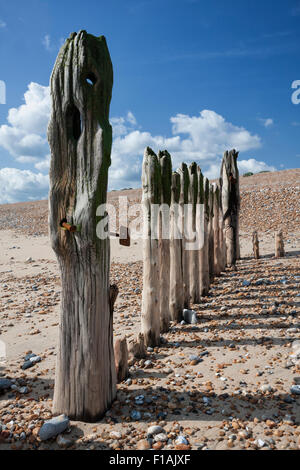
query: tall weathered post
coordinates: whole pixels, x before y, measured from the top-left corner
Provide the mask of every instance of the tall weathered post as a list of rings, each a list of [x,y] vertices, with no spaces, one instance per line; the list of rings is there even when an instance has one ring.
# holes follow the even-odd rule
[[[212,184],[209,184],[209,195],[208,199],[209,203],[209,221],[208,225],[209,241],[209,271],[210,283],[212,283],[214,279],[215,274],[214,253],[214,232],[213,228],[214,220],[214,189]]]
[[[226,268],[226,242],[224,234],[224,222],[223,217],[222,196],[222,181],[223,180],[219,179],[219,236],[220,258],[220,268],[221,272],[224,272]]]
[[[171,196],[170,221],[170,310],[171,320],[179,322],[182,318],[182,314],[184,306],[183,270],[182,263],[182,242],[180,226],[181,224],[181,219],[179,211],[179,204],[181,188],[180,181],[181,179],[179,173],[173,171],[172,175]]]
[[[199,288],[199,231],[198,233],[199,228],[197,224],[197,214],[199,216],[197,209],[198,207],[198,166],[194,161],[189,168],[189,179],[190,181],[189,190],[190,218],[189,224],[190,232],[190,243],[196,245],[189,250],[189,286],[190,298],[192,303],[196,303],[200,301]]]
[[[214,183],[213,186],[213,229],[214,251],[214,275],[219,276],[221,272],[221,256],[222,256],[220,244],[220,228],[219,221],[220,199],[220,190],[218,184]]]
[[[166,150],[158,153],[158,158],[161,170],[161,210],[159,214],[159,251],[160,257],[159,261],[160,267],[160,314],[161,332],[167,332],[169,328],[170,318],[169,300],[170,298],[170,213],[171,195],[172,173],[172,162],[170,154]]]
[[[199,255],[199,274],[200,278],[199,280],[200,296],[206,296],[208,293],[210,285],[209,272],[209,234],[208,230],[209,218],[209,180],[204,176],[200,170],[199,179],[199,193],[200,215],[200,222],[202,233],[202,242]]]
[[[144,220],[143,259],[143,285],[142,302],[141,325],[141,331],[144,336],[145,345],[151,347],[159,345],[160,341],[160,278],[159,255],[159,245],[158,236],[159,226],[158,207],[161,201],[161,171],[158,159],[156,155],[151,148],[147,147],[144,154],[142,173],[142,200]]]
[[[189,280],[189,250],[186,249],[187,239],[186,241],[186,236],[188,232],[189,216],[188,212],[189,194],[189,174],[187,166],[185,163],[182,163],[180,168],[177,170],[180,175],[181,180],[180,191],[180,205],[182,212],[182,261],[183,277],[184,299],[184,307],[189,308],[190,303]]]
[[[240,199],[239,182],[239,174],[237,164],[238,152],[234,150],[224,152],[221,168],[222,192],[222,200],[224,224],[226,240],[227,254],[227,265],[230,267],[235,265],[239,255],[239,237],[238,233],[239,221]]]
[[[72,33],[60,50],[51,77],[52,112],[48,130],[48,137],[51,153],[49,209],[50,213],[49,219],[51,242],[59,263],[62,284],[59,341],[56,370],[53,409],[55,414],[64,413],[75,420],[96,421],[103,415],[115,397],[116,391],[116,376],[113,347],[113,302],[110,298],[109,272],[110,268],[110,247],[108,238],[98,237],[96,232],[99,221],[105,224],[105,211],[97,215],[97,207],[106,203],[108,169],[110,165],[112,131],[109,121],[109,110],[113,80],[112,65],[105,38],[92,36],[81,30],[78,34]]]

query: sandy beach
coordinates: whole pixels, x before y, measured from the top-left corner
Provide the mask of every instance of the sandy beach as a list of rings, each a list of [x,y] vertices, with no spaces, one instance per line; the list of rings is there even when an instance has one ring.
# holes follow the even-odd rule
[[[41,441],[37,434],[44,421],[52,416],[51,412],[59,322],[60,280],[58,265],[48,237],[47,216],[47,200],[0,206],[0,340],[6,345],[6,358],[0,365],[0,379],[9,379],[15,387],[3,390],[0,396],[0,449],[145,449],[148,428],[155,424],[162,427],[159,439],[153,436],[152,449],[179,449],[176,438],[179,434],[185,436],[187,449],[300,449],[300,396],[291,392],[291,386],[300,383],[300,361],[292,361],[293,342],[300,339],[300,169],[255,175],[241,179],[241,258],[235,271],[228,270],[215,280],[208,295],[200,304],[192,306],[198,317],[197,325],[172,324],[169,332],[163,335],[163,344],[147,353],[147,358],[139,361],[130,367],[130,379],[118,385],[117,399],[100,422],[92,424],[72,421],[62,440]],[[142,290],[142,240],[133,241],[130,247],[121,247],[117,238],[111,241],[111,283],[116,283],[120,291],[114,310],[114,338],[126,335],[129,342],[139,333]],[[274,258],[274,230],[283,229],[287,257],[279,259]],[[128,195],[130,204],[140,202],[141,190],[109,192],[108,201],[117,205],[119,196]],[[251,236],[254,229],[259,232],[261,259],[253,260]],[[41,362],[23,371],[24,358],[30,351],[41,357]]]

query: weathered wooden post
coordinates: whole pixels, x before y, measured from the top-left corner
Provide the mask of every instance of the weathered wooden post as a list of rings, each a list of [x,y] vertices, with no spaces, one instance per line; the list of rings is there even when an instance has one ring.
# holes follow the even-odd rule
[[[282,230],[275,232],[275,257],[277,258],[284,257],[285,255],[284,245],[283,236]]]
[[[239,174],[237,164],[238,153],[233,148],[230,152],[226,151],[223,157],[221,169],[222,189],[222,200],[227,252],[227,265],[230,267],[235,266],[239,253],[239,238],[238,234],[240,201],[239,182]]]
[[[104,217],[97,217],[97,207],[106,203],[108,170],[110,163],[112,132],[109,120],[109,110],[113,79],[112,65],[105,38],[92,36],[81,30],[78,34],[72,33],[61,49],[56,61],[51,78],[52,113],[48,129],[48,137],[51,153],[49,209],[50,237],[59,263],[62,285],[59,342],[57,358],[53,410],[55,414],[64,413],[73,419],[94,422],[102,416],[115,398],[116,390],[116,376],[113,347],[113,302],[110,298],[109,274],[110,268],[110,247],[108,238],[102,239],[96,235],[96,226]],[[65,220],[77,230],[64,230],[60,223]]]
[[[219,221],[220,193],[219,186],[215,183],[213,183],[213,227],[214,259],[214,275],[219,276],[221,272],[221,256],[220,239],[220,235],[219,230],[220,232]]]
[[[126,379],[129,374],[128,357],[128,349],[126,337],[124,337],[120,339],[117,339],[114,346],[115,362],[117,381],[119,383]]]
[[[190,182],[189,189],[189,204],[191,205],[189,227],[191,232],[190,237],[193,236],[190,242],[196,245],[189,252],[189,266],[190,270],[189,277],[189,286],[190,298],[192,303],[196,303],[200,301],[199,286],[199,231],[198,233],[199,228],[197,222],[197,214],[199,218],[199,215],[197,210],[198,196],[198,166],[194,161],[189,168],[189,178]]]
[[[209,180],[203,176],[202,172],[200,170],[199,179],[199,193],[200,215],[200,224],[202,232],[202,244],[200,249],[199,258],[199,280],[200,296],[205,296],[208,294],[210,285],[209,272],[209,234],[208,230],[209,216]]]
[[[258,235],[257,231],[254,231],[252,235],[253,252],[255,260],[260,258],[259,251],[259,242]]]
[[[182,237],[180,228],[181,226],[181,219],[179,211],[179,204],[181,189],[180,181],[181,179],[179,173],[173,171],[172,175],[171,196],[170,221],[170,310],[171,320],[179,322],[182,318],[184,303],[183,272],[182,261]]]
[[[189,174],[187,166],[185,163],[182,163],[180,168],[177,170],[180,175],[181,180],[180,189],[180,204],[182,212],[182,260],[183,278],[184,300],[184,307],[189,308],[190,303],[189,280],[189,250],[186,249],[187,239],[186,241],[186,236],[188,232],[189,218],[188,210],[189,196]]]
[[[170,219],[171,190],[172,178],[172,162],[170,154],[166,150],[158,153],[158,157],[161,170],[161,210],[159,214],[159,245],[160,257],[159,261],[160,269],[160,316],[161,332],[167,332],[169,328],[170,318],[170,309],[169,305],[170,295]]]
[[[145,347],[151,347],[159,345],[160,341],[160,279],[158,231],[159,225],[158,209],[161,199],[161,171],[157,156],[151,148],[147,147],[144,154],[142,173],[142,200],[144,220],[143,261],[143,285],[142,302],[141,325],[141,331],[144,336]]]
[[[220,258],[220,268],[221,272],[224,272],[226,268],[226,243],[224,233],[224,225],[223,214],[222,199],[221,194],[222,196],[222,182],[220,178],[219,180],[219,236]]]
[[[209,239],[209,269],[210,282],[211,284],[214,280],[215,275],[214,254],[214,232],[213,228],[214,220],[214,189],[212,185],[213,184],[209,184],[209,193],[208,197],[209,211],[209,221],[208,225]]]

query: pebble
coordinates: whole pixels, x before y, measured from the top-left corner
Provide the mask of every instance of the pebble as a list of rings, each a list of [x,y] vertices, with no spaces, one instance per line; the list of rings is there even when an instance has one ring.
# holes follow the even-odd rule
[[[195,311],[193,310],[188,309],[184,309],[183,312],[183,319],[186,323],[191,324],[196,324],[197,322],[197,315]]]
[[[154,426],[150,426],[147,430],[147,434],[150,436],[164,432],[164,428],[163,430],[162,426],[156,425],[152,425]]]
[[[11,380],[4,378],[0,378],[0,391],[1,391],[11,388],[11,387],[13,384]]]
[[[148,440],[147,439],[143,439],[139,441],[137,445],[137,449],[140,450],[146,450],[151,449],[151,446]]]
[[[300,395],[300,385],[294,385],[290,388],[290,392],[295,395]]]
[[[66,430],[68,428],[69,424],[69,418],[63,414],[62,414],[44,422],[39,432],[39,436],[42,441],[47,440],[60,434]]]

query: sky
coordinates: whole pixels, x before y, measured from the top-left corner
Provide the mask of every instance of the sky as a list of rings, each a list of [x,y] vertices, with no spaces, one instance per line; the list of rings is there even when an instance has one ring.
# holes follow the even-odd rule
[[[0,204],[47,198],[50,154],[46,133],[51,107],[49,88],[49,78],[60,48],[70,33],[84,29],[90,34],[106,36],[114,70],[114,82],[110,112],[110,119],[113,129],[112,164],[109,171],[109,190],[141,186],[141,167],[144,149],[148,145],[155,151],[167,149],[172,155],[174,170],[184,161],[188,164],[195,160],[209,179],[218,176],[223,152],[232,148],[239,150],[239,168],[241,173],[300,168],[300,0],[212,0],[208,1],[196,0],[81,0],[30,0],[22,1],[0,2]]]

